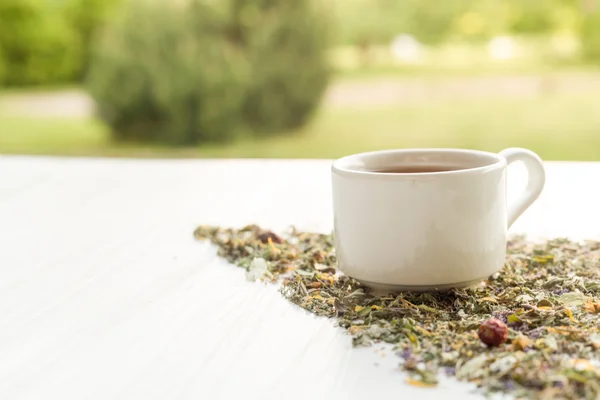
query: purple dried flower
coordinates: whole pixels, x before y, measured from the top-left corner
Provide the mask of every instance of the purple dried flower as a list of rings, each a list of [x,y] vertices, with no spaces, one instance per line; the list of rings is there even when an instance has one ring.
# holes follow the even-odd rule
[[[541,337],[542,335],[542,329],[544,328],[535,328],[527,333],[527,337],[528,336],[532,339],[537,339]]]
[[[455,376],[456,372],[456,368],[454,367],[445,367],[444,370],[446,375],[449,376]]]
[[[406,349],[400,353],[400,357],[404,359],[404,360],[408,360],[412,355],[412,350],[409,348]]]
[[[511,314],[512,314],[512,312],[506,311],[498,311],[493,313],[493,317],[505,323],[508,323],[508,315]]]

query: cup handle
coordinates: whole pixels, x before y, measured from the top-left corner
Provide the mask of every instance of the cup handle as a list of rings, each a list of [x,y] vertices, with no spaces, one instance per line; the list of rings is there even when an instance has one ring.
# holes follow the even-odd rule
[[[521,148],[508,148],[497,153],[506,159],[508,165],[516,161],[523,161],[528,173],[528,180],[526,188],[523,194],[513,203],[508,205],[507,216],[507,230],[521,215],[540,195],[545,185],[545,170],[542,159],[535,153],[529,150]]]

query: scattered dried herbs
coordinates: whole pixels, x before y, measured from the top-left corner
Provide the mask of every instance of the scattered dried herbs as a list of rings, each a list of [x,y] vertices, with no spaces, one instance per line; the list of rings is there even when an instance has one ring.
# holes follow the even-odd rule
[[[241,229],[201,226],[193,233],[197,239],[209,240],[218,246],[218,255],[245,269],[249,280],[282,281],[281,294],[295,304],[317,315],[336,319],[339,326],[347,330],[355,346],[369,346],[380,341],[393,344],[403,369],[409,372],[408,383],[419,386],[436,386],[440,371],[458,379],[476,383],[485,393],[502,392],[525,398],[600,399],[600,242],[575,243],[564,239],[556,239],[541,243],[528,243],[522,236],[509,240],[507,260],[504,269],[475,287],[442,292],[374,294],[358,282],[337,271],[332,235],[291,231],[281,236],[252,224]],[[484,344],[477,333],[489,327],[490,322],[499,335],[493,346]]]

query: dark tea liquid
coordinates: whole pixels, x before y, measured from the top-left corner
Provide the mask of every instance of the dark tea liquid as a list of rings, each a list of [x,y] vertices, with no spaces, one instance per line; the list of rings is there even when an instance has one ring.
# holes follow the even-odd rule
[[[453,171],[458,170],[467,169],[467,167],[454,166],[444,165],[406,165],[404,166],[399,166],[380,169],[376,170],[372,170],[372,172],[381,173],[425,173],[440,172]]]

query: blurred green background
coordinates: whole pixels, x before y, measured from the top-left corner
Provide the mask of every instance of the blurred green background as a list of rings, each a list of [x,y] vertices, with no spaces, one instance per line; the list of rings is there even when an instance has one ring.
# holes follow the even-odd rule
[[[600,160],[600,0],[308,0],[0,0],[0,154],[44,154],[77,156],[333,158],[360,151],[410,147],[460,147],[495,151],[516,146],[531,148],[546,160]]]

